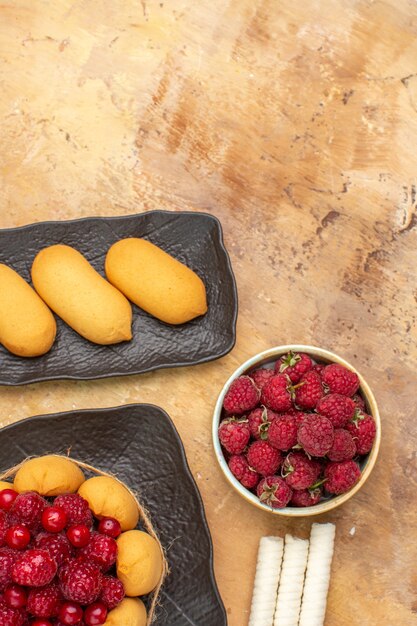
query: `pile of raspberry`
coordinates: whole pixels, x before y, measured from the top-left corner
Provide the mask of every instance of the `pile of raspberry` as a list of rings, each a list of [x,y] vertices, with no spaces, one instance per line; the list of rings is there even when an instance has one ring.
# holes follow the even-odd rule
[[[314,506],[324,499],[347,492],[355,485],[361,476],[360,461],[372,448],[376,433],[375,420],[366,411],[365,403],[359,391],[360,380],[354,372],[338,364],[321,364],[314,361],[308,354],[289,352],[274,363],[273,367],[260,368],[234,380],[225,395],[223,406],[224,417],[219,425],[218,434],[230,471],[244,487],[256,493],[260,501],[274,508]]]
[[[116,539],[122,531],[119,522],[112,518],[95,519],[87,501],[77,494],[62,495],[47,499],[34,492],[19,494],[12,489],[0,490],[0,626],[94,626],[103,624],[106,620],[108,611],[116,607],[125,595],[123,584],[116,576],[114,567],[117,555]]]

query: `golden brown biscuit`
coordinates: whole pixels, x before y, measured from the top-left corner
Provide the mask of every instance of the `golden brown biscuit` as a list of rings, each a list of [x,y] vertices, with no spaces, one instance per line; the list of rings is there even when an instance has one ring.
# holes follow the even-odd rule
[[[103,278],[77,250],[65,245],[54,245],[40,251],[34,261],[32,268],[32,279],[36,290],[45,301],[65,322],[86,339],[98,344],[112,344],[131,339],[132,310],[128,300],[114,287]]]
[[[11,353],[24,357],[33,357],[42,355],[49,351],[55,339],[56,333],[56,323],[53,315],[46,305],[27,282],[16,272],[5,264],[0,264],[0,341]]]
[[[118,552],[116,565],[117,575],[122,582],[127,596],[139,596],[148,594],[153,590],[161,579],[163,568],[163,563],[161,550],[156,540],[147,533],[139,530],[133,530],[123,533],[117,538]]]
[[[103,626],[146,626],[147,620],[147,616],[146,609],[143,603],[140,599],[132,598],[125,598],[117,607],[109,612],[106,620]]]
[[[110,248],[106,256],[105,269],[108,280],[119,289],[134,303],[152,315],[167,323],[174,324],[182,324],[207,312],[206,290],[203,282],[193,271],[155,245],[143,239],[135,238],[129,238],[118,241]]]
[[[28,491],[35,491],[44,496],[55,496],[70,493],[75,493],[79,488],[81,484],[85,481],[85,477],[81,469],[74,462],[67,458],[53,455],[46,455],[26,460],[16,474],[14,480],[14,489],[20,493]]]
[[[81,486],[78,492],[83,498],[87,500],[91,509],[97,517],[112,517],[118,520],[123,531],[133,529],[137,525],[139,518],[139,511],[138,506],[133,496],[123,484],[117,480],[109,476],[96,476],[85,481]]]

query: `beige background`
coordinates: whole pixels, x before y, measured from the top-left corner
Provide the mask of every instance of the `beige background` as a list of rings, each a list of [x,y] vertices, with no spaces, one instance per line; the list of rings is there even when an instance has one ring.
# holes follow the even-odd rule
[[[0,390],[0,425],[39,413],[160,400],[179,429],[204,500],[214,540],[216,575],[232,626],[246,626],[258,540],[266,533],[306,535],[311,521],[284,522],[253,509],[230,490],[215,462],[210,439],[211,415],[217,392],[235,367],[256,351],[285,342],[307,342],[330,348],[352,361],[369,381],[379,401],[384,429],[380,460],[362,492],[328,519],[337,522],[337,539],[326,626],[417,625],[416,577],[412,575],[416,554],[416,323],[416,261],[417,3],[413,0],[161,0],[157,3],[135,0],[6,0],[0,3],[0,227],[13,227],[40,220],[97,215],[124,215],[157,208],[206,210],[221,218],[239,287],[240,309],[236,349],[224,359],[207,365],[97,382],[57,382]]]

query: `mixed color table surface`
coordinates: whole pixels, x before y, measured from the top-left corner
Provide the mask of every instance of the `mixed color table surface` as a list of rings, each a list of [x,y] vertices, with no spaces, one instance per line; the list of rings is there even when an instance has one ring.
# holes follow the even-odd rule
[[[131,214],[156,209],[208,211],[221,219],[238,284],[240,307],[236,348],[227,356],[206,365],[92,382],[51,382],[16,388],[0,388],[1,426],[32,415],[71,409],[147,402],[160,404],[172,417],[180,433],[205,504],[214,543],[216,575],[231,626],[246,626],[259,539],[265,534],[308,536],[311,520],[284,521],[253,508],[230,489],[216,464],[211,442],[211,416],[219,389],[238,364],[258,351],[283,343],[307,343],[329,348],[355,364],[373,388],[381,410],[383,432],[380,458],[371,477],[359,494],[333,514],[317,519],[338,524],[326,626],[417,625],[416,579],[412,577],[417,546],[416,527],[416,300],[417,193],[415,138],[417,131],[417,4],[412,0],[233,0],[85,1],[7,0],[0,5],[0,177],[0,227],[12,227],[43,220]]]

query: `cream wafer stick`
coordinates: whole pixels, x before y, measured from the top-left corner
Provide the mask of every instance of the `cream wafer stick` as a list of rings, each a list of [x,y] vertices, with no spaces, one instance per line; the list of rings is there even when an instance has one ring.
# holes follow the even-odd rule
[[[299,539],[287,534],[285,537],[284,553],[274,620],[274,626],[298,626],[304,582],[304,577],[307,563],[309,544],[308,540]]]
[[[310,544],[307,567],[302,602],[299,626],[323,626],[326,610],[327,597],[330,578],[330,573],[334,547],[335,528],[334,524],[326,523],[328,524],[313,524],[311,529]]]
[[[255,578],[251,610],[249,621],[249,626],[272,626],[276,601],[277,591],[280,575],[282,558],[284,547],[284,542],[282,538],[278,537],[262,537],[260,541]]]

